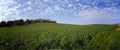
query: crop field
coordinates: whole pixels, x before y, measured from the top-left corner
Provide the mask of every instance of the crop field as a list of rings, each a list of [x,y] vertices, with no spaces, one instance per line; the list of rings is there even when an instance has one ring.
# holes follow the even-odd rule
[[[120,26],[119,26],[114,30],[120,30]]]
[[[114,30],[116,26],[117,25],[76,25],[64,24],[48,23],[36,23],[32,24],[19,26],[5,27],[1,27],[0,30],[0,50],[120,50],[120,31],[118,30]]]

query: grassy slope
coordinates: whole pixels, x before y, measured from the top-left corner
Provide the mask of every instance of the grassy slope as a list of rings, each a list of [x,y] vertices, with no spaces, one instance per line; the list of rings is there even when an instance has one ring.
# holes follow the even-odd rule
[[[22,26],[8,27],[0,28],[0,48],[3,49],[13,49],[26,50],[43,49],[41,50],[46,49],[82,49],[86,48],[93,49],[107,49],[105,50],[110,49],[120,49],[119,44],[120,46],[120,40],[119,42],[120,35],[120,31],[112,31],[115,26],[111,25],[98,25],[94,26],[86,25],[82,26],[84,25],[75,25],[61,24],[45,23],[38,23],[34,24],[26,25]]]
[[[114,30],[120,30],[120,26],[119,26]]]

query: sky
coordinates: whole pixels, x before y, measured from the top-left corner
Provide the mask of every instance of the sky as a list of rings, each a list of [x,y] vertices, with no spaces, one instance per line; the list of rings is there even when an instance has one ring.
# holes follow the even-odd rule
[[[120,23],[120,0],[0,0],[0,21],[5,21],[19,19],[36,19],[40,18],[45,19],[49,19],[57,21],[59,23],[76,24],[109,24]]]

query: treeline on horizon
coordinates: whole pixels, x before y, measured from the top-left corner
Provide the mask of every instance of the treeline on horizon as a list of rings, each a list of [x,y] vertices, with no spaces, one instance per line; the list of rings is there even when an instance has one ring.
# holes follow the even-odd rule
[[[49,19],[42,19],[38,18],[40,19],[33,19],[35,20],[31,19],[27,19],[25,20],[21,19],[17,20],[5,21],[1,21],[0,23],[0,27],[9,27],[15,25],[25,25],[35,23],[55,23],[57,22]]]

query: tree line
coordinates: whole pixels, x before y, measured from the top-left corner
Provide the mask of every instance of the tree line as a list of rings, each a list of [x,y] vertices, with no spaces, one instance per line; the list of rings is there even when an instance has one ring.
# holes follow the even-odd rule
[[[7,27],[15,25],[25,25],[35,23],[55,23],[57,22],[49,19],[34,19],[36,20],[30,19],[32,20],[28,19],[24,20],[22,19],[18,19],[20,20],[16,20],[6,21],[1,21],[0,23],[0,27]]]

